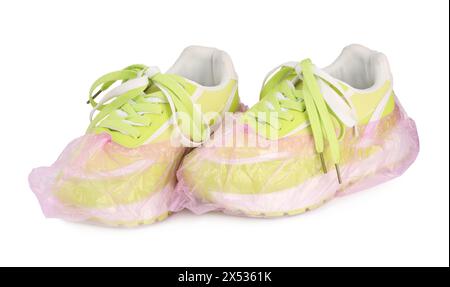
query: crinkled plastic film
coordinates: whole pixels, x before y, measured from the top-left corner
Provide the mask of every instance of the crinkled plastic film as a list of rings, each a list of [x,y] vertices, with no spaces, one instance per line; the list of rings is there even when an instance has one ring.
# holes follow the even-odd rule
[[[167,142],[147,144],[135,149],[126,148],[111,141],[110,134],[87,134],[71,142],[52,166],[35,168],[29,176],[29,181],[31,188],[37,197],[44,213],[48,217],[57,217],[72,221],[89,221],[112,225],[130,225],[147,224],[164,218],[168,215],[171,196],[176,183],[175,172],[186,148],[180,147],[174,147]]]
[[[287,137],[275,142],[268,141],[259,136],[249,127],[242,124],[237,115],[230,121],[234,123],[224,125],[216,132],[210,144],[200,149],[195,149],[185,157],[177,173],[178,182],[171,205],[173,212],[186,208],[198,214],[213,211],[219,211],[240,215],[269,217],[298,214],[318,206],[335,197],[366,189],[401,175],[414,161],[419,151],[419,141],[414,121],[408,117],[397,100],[396,107],[392,113],[376,122],[347,129],[341,144],[341,162],[339,167],[343,184],[339,184],[334,166],[328,160],[329,156],[325,151],[325,160],[328,172],[324,173],[319,156],[314,149],[314,142],[310,133]],[[238,130],[244,131],[245,137],[238,138],[229,135],[239,134]],[[259,147],[249,146],[255,141],[259,143]]]
[[[87,134],[71,142],[52,166],[35,168],[29,176],[30,187],[37,196],[45,216],[61,218],[72,221],[85,221],[117,226],[133,226],[152,223],[167,217],[170,212],[176,212],[186,208],[198,214],[214,211],[221,211],[232,214],[260,217],[267,217],[298,214],[318,206],[335,197],[366,189],[401,175],[414,161],[419,151],[419,142],[414,121],[408,117],[397,101],[396,107],[392,113],[378,121],[346,131],[342,142],[340,171],[343,184],[338,183],[334,167],[327,159],[330,155],[325,152],[325,160],[328,172],[324,173],[320,159],[314,148],[314,140],[308,132],[274,141],[262,138],[251,128],[239,121],[240,113],[225,118],[209,142],[202,147],[191,150],[179,164],[187,148],[171,146],[170,142],[152,143],[133,149],[123,147],[113,142],[108,134]]]

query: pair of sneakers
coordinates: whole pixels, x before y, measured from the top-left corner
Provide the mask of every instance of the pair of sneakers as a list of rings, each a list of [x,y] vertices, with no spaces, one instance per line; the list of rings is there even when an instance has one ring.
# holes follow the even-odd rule
[[[415,125],[401,107],[392,89],[392,78],[387,59],[384,55],[359,45],[347,46],[334,63],[323,69],[316,67],[309,59],[282,64],[270,72],[263,83],[259,102],[245,112],[239,98],[237,77],[231,59],[225,52],[212,48],[194,46],[186,48],[172,67],[164,74],[154,67],[135,65],[105,75],[96,80],[90,89],[88,103],[92,105],[91,122],[85,135],[71,142],[52,166],[34,169],[29,176],[30,187],[36,195],[46,216],[75,221],[86,221],[118,226],[134,226],[164,220],[169,214],[186,208],[198,214],[215,210],[233,214],[260,217],[270,217],[298,214],[318,206],[336,196],[351,193],[380,183],[402,174],[414,161],[419,150],[419,142]]]

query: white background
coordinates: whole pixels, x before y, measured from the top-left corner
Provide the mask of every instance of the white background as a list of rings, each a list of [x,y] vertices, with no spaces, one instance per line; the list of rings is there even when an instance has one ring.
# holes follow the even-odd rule
[[[359,1],[232,1],[111,1],[41,1],[0,1],[0,96],[1,100],[0,183],[0,265],[52,265],[75,266],[85,265],[168,266],[231,265],[356,266],[449,265],[449,82],[448,1]],[[316,211],[293,217],[267,220],[233,217],[217,214],[196,216],[184,211],[161,223],[136,229],[114,229],[65,222],[57,219],[45,219],[35,197],[28,186],[27,177],[33,167],[51,164],[70,140],[82,134],[88,123],[89,106],[85,104],[88,89],[92,81],[101,75],[133,63],[145,63],[167,69],[186,45],[195,44],[219,47],[231,55],[240,78],[240,93],[244,102],[250,106],[256,102],[261,82],[266,72],[282,62],[310,57],[319,67],[331,63],[346,44],[359,43],[383,52],[389,57],[394,77],[396,93],[409,115],[416,121],[421,142],[419,158],[403,176],[372,189],[332,201]]]

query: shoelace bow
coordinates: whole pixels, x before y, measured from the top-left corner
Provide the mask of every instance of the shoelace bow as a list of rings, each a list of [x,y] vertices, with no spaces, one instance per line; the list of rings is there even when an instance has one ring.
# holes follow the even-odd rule
[[[101,127],[117,131],[137,139],[142,136],[136,126],[148,126],[152,123],[144,114],[163,114],[162,104],[169,104],[172,114],[172,121],[175,127],[180,133],[182,143],[189,146],[197,146],[203,143],[209,135],[209,125],[204,120],[200,112],[193,102],[189,94],[173,75],[167,74],[161,74],[158,68],[141,65],[131,65],[122,70],[109,73],[96,80],[90,88],[88,101],[93,107],[90,117],[91,123],[88,129],[96,127]],[[107,90],[118,81],[122,82],[118,86],[108,91],[99,102],[94,101],[101,93]],[[100,113],[94,117],[96,110]]]
[[[267,112],[271,112],[276,111],[278,118],[290,121],[293,120],[293,116],[288,110],[293,110],[301,112],[306,112],[312,132],[316,151],[320,157],[322,168],[324,173],[328,172],[325,162],[324,153],[325,140],[327,140],[330,150],[331,158],[336,170],[338,182],[342,183],[339,165],[341,159],[339,142],[345,135],[345,126],[351,127],[355,127],[356,123],[354,111],[349,102],[344,99],[345,92],[332,77],[316,68],[308,58],[299,63],[287,63],[280,66],[271,71],[266,78],[272,76],[269,81],[264,80],[261,96],[262,100],[258,106],[258,111]],[[292,81],[288,80],[282,80],[285,76],[291,73],[294,68],[297,77]],[[294,82],[300,80],[304,83],[301,90],[296,89]],[[271,123],[266,121],[266,119],[261,119],[276,129],[280,129],[278,123]],[[337,123],[340,134],[336,135],[335,123]],[[280,71],[274,75],[273,74],[276,69]],[[257,120],[260,121],[256,115]]]

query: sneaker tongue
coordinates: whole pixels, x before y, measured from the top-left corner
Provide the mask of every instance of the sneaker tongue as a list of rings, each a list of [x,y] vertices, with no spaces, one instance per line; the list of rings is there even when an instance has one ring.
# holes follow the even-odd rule
[[[288,74],[285,78],[285,80],[292,81],[296,78],[297,75],[295,71],[292,71],[292,72]],[[297,90],[301,90],[303,86],[303,82],[302,80],[298,80],[294,83],[293,83],[294,85]]]
[[[303,86],[303,81],[299,80],[298,80],[296,84],[295,82],[295,88],[298,90],[302,90]]]
[[[173,74],[171,74],[180,85],[192,96],[196,90],[197,90],[198,86],[197,84],[179,75]]]
[[[293,81],[295,80],[296,76],[297,76],[295,72],[292,72],[292,73],[286,76],[285,80],[290,81],[292,82],[296,90],[300,90],[301,91],[303,87],[303,81],[298,79],[294,82]]]
[[[297,75],[295,71],[296,70],[292,70],[289,74],[286,75],[280,83],[284,81],[284,80],[293,81],[297,76]],[[297,90],[301,90],[303,86],[303,82],[302,80],[298,80],[294,83],[293,83],[295,87]]]

